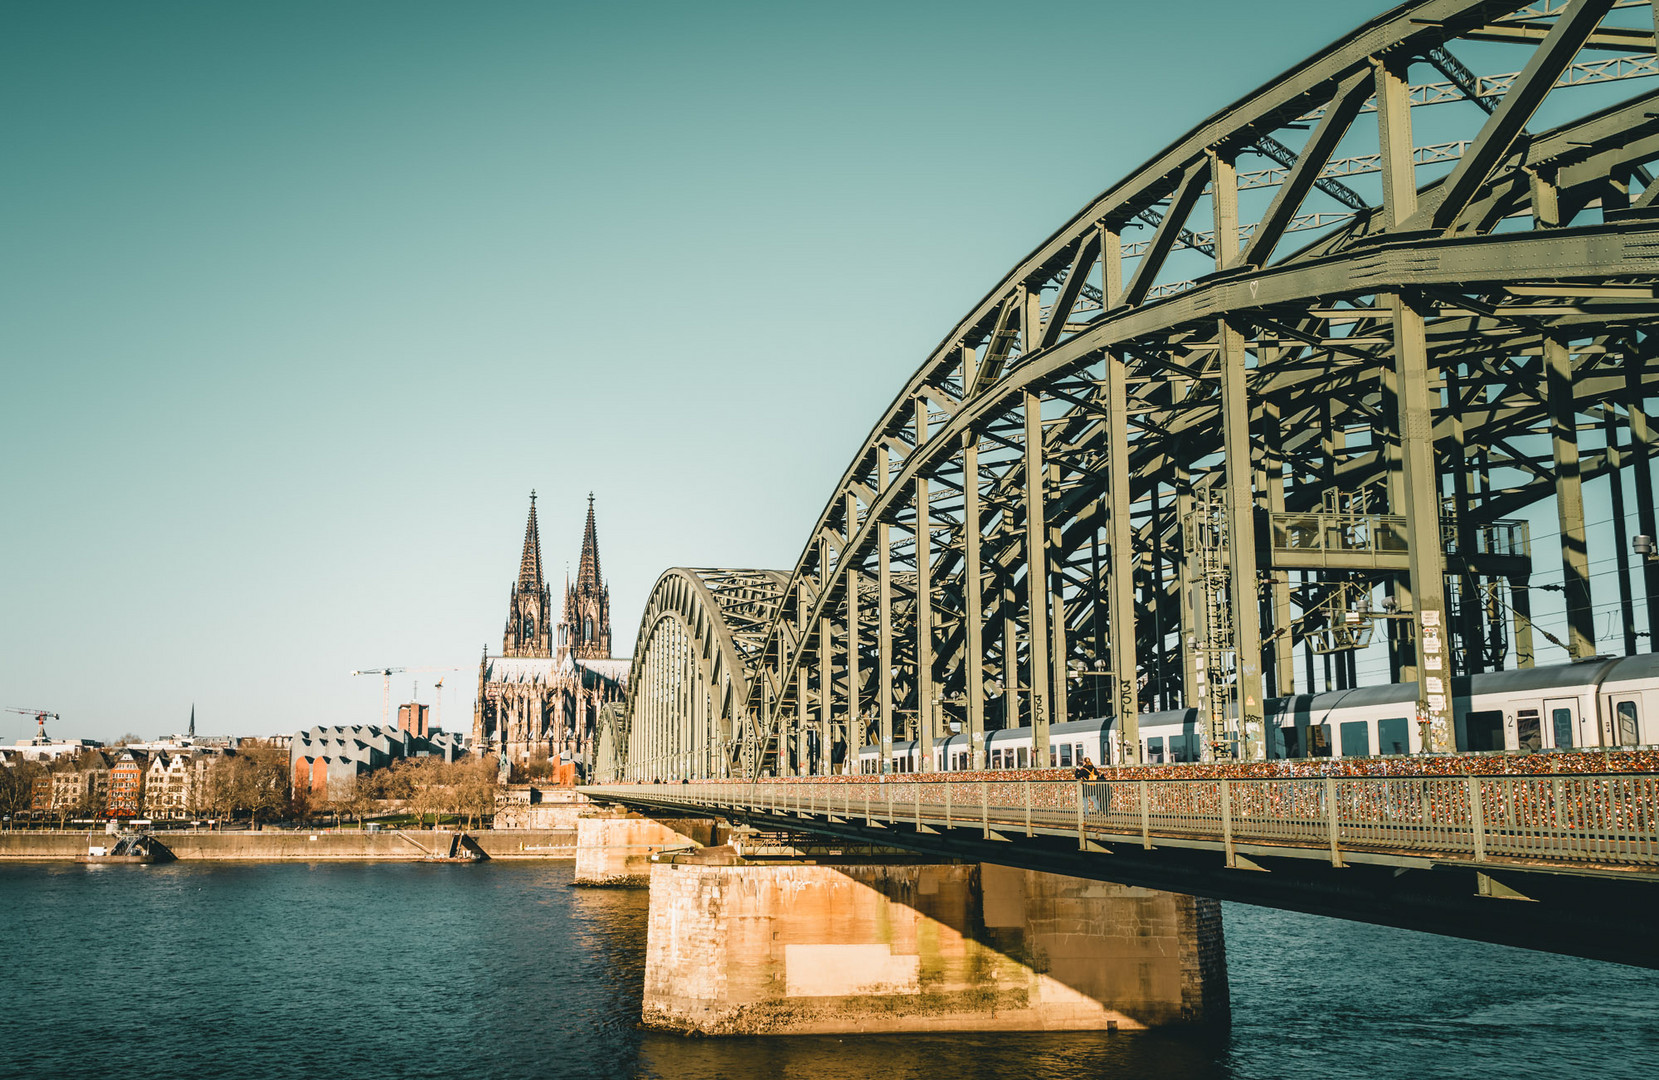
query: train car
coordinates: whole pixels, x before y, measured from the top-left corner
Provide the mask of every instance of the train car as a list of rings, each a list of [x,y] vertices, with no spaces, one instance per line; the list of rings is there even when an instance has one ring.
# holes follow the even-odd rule
[[[1659,745],[1659,655],[1643,654],[1620,658],[1598,657],[1580,662],[1482,674],[1450,680],[1455,746],[1459,752],[1532,752],[1586,748]],[[1265,704],[1268,759],[1377,757],[1423,753],[1416,713],[1416,683],[1403,683],[1269,699]],[[1122,761],[1116,720],[1095,718],[1050,725],[1048,761],[1034,760],[1032,733],[1029,727],[989,731],[986,735],[987,769],[1071,768],[1086,756],[1097,765]],[[1158,764],[1201,761],[1203,734],[1196,708],[1139,715],[1140,761]],[[959,771],[973,767],[966,734],[955,734],[935,745],[932,765],[935,771]],[[920,767],[920,750],[915,742],[895,743],[891,772],[911,772]],[[879,772],[879,749],[866,745],[859,754],[860,772]]]

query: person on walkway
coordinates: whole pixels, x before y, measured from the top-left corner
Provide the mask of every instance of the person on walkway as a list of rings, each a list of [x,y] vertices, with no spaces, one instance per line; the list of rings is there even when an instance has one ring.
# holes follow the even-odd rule
[[[1109,785],[1101,782],[1102,774],[1087,756],[1083,756],[1074,771],[1074,776],[1080,781],[1085,801],[1086,811],[1093,813],[1104,813],[1109,801]]]

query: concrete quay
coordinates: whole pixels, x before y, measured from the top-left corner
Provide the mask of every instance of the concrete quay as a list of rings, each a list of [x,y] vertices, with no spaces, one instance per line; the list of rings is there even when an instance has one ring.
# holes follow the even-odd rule
[[[290,830],[170,832],[155,830],[152,834],[179,861],[297,861],[364,860],[416,861],[447,848],[452,831],[322,831]],[[575,855],[575,830],[474,830],[466,835],[492,859],[573,859]],[[29,860],[71,860],[83,854],[104,834],[80,831],[0,831],[0,861]]]

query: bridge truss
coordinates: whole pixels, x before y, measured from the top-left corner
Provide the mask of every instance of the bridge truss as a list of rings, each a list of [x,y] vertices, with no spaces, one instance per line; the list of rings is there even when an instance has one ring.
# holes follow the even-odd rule
[[[1391,681],[1417,682],[1423,745],[1451,750],[1450,677],[1532,663],[1534,570],[1524,511],[1555,503],[1562,563],[1535,571],[1565,598],[1569,655],[1598,651],[1584,509],[1586,485],[1611,479],[1624,651],[1638,647],[1621,476],[1630,471],[1641,532],[1657,535],[1651,473],[1659,295],[1659,75],[1653,5],[1622,0],[1419,0],[1390,10],[1196,127],[1094,200],[1014,267],[939,343],[868,433],[815,524],[792,572],[671,570],[658,584],[642,623],[614,775],[647,780],[830,771],[860,744],[919,739],[925,761],[947,732],[962,730],[980,767],[987,730],[1029,724],[1042,762],[1050,724],[1085,716],[1118,716],[1123,762],[1138,754],[1136,715],[1155,708],[1198,707],[1208,722],[1207,755],[1262,757],[1265,697],[1356,684],[1355,654],[1374,631],[1386,637]],[[1645,595],[1659,596],[1655,563],[1644,563]],[[1648,604],[1647,634],[1659,633],[1659,604]]]

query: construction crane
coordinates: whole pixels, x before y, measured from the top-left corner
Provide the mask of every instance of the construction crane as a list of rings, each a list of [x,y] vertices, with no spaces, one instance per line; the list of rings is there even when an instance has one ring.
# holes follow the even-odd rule
[[[37,733],[35,741],[38,745],[49,742],[45,727],[46,718],[50,717],[55,721],[61,719],[60,715],[53,711],[21,707],[13,707],[7,706],[6,711],[19,714],[34,716],[37,723]]]
[[[467,670],[459,667],[427,666],[408,667],[396,666],[388,666],[353,670],[350,674],[354,676],[365,675],[379,675],[383,677],[383,704],[382,727],[389,727],[390,677],[395,673],[432,672],[449,672]]]
[[[405,667],[384,667],[380,668],[361,669],[353,670],[350,674],[354,676],[380,674],[383,678],[383,706],[382,727],[389,726],[389,704],[390,678],[392,674],[407,671]]]

